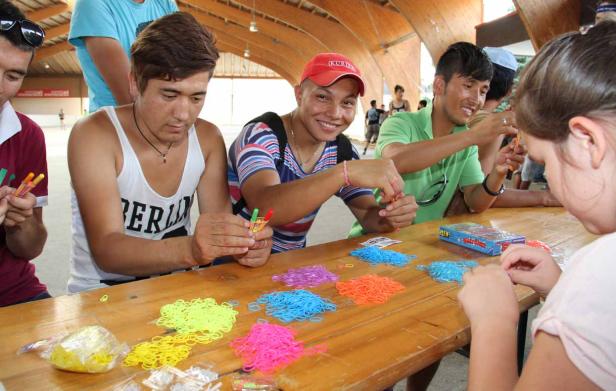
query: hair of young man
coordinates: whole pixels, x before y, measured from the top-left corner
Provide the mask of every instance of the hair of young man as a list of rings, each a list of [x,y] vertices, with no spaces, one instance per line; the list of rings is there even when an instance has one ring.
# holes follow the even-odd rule
[[[394,90],[395,94],[396,93],[399,91],[403,92],[405,91],[403,87],[400,85],[395,85]]]
[[[444,78],[446,84],[457,74],[463,77],[469,77],[479,81],[491,80],[493,75],[493,66],[487,55],[476,45],[466,42],[458,42],[449,46],[445,52],[440,58],[437,64],[435,74]]]
[[[557,142],[565,141],[569,134],[569,120],[577,116],[584,116],[602,121],[609,121],[616,126],[616,80],[614,76],[614,50],[616,39],[616,22],[606,21],[591,28],[584,34],[577,32],[566,33],[547,43],[525,68],[516,92],[516,123],[525,131],[538,138]]]
[[[507,94],[511,91],[514,81],[515,75],[515,71],[511,69],[493,63],[493,76],[491,80],[489,90],[486,96],[486,100],[500,100],[507,96]]]
[[[376,107],[376,102],[377,104],[376,100],[372,100],[371,99],[370,104],[372,107]]]
[[[184,12],[178,12],[164,16],[148,25],[137,37],[131,48],[131,59],[133,72],[140,92],[143,93],[149,80],[153,79],[174,80],[184,79],[200,72],[209,72],[211,78],[219,56],[219,52],[215,45],[215,40],[213,34],[205,28],[201,26],[193,16]]]
[[[19,23],[15,23],[13,27],[7,31],[0,31],[0,36],[5,38],[14,46],[21,50],[34,53],[35,48],[28,44],[22,35],[20,30],[21,28]],[[18,21],[26,19],[26,16],[17,7],[7,0],[0,0],[0,18]]]

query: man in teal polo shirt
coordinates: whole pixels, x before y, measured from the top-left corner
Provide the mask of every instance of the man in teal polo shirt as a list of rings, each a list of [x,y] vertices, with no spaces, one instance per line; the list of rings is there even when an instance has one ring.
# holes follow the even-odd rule
[[[442,218],[457,188],[463,190],[465,202],[472,211],[479,212],[488,209],[501,192],[508,169],[517,167],[523,160],[522,148],[514,149],[513,144],[500,150],[494,168],[485,178],[479,161],[477,145],[502,134],[516,134],[513,115],[488,119],[469,130],[466,123],[484,104],[493,72],[492,64],[484,52],[473,44],[460,42],[450,46],[439,60],[434,81],[434,102],[424,109],[413,113],[399,113],[385,121],[381,129],[375,156],[392,159],[405,182],[405,194],[414,196],[419,207],[414,223],[419,223]],[[362,233],[361,228],[355,223],[349,236],[356,236]]]

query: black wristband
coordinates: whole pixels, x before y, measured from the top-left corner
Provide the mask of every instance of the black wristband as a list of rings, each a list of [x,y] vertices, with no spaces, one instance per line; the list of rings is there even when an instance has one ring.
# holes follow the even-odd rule
[[[482,183],[482,188],[483,186],[484,191],[490,195],[495,197],[503,193],[505,190],[504,184],[501,184],[501,185],[500,189],[496,192],[491,191],[487,186],[487,182],[489,175],[487,175]]]

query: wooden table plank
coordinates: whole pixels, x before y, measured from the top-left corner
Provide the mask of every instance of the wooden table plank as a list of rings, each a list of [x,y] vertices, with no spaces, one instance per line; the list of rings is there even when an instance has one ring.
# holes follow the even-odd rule
[[[443,259],[476,259],[483,264],[499,260],[438,240],[438,225],[471,221],[526,235],[530,239],[543,240],[559,253],[568,255],[594,239],[575,219],[560,208],[539,208],[534,209],[493,209],[480,215],[462,216],[413,226],[386,236],[404,241],[389,248],[419,257],[408,267],[372,266],[347,255],[367,237],[334,242],[274,256],[266,266],[256,269],[245,268],[235,264],[224,265],[106,288],[98,290],[0,309],[0,380],[8,390],[87,390],[102,389],[143,372],[136,368],[118,367],[106,374],[88,375],[58,371],[34,354],[15,355],[16,350],[26,343],[87,325],[98,324],[110,329],[119,339],[132,345],[165,332],[154,324],[161,306],[179,299],[213,297],[219,302],[235,299],[240,301],[238,320],[233,330],[222,339],[208,345],[196,345],[188,359],[178,365],[181,369],[203,362],[214,363],[216,370],[223,374],[226,387],[230,384],[231,375],[242,367],[229,345],[230,340],[246,334],[259,317],[274,321],[263,312],[249,312],[246,306],[262,294],[288,288],[271,281],[271,276],[291,268],[322,263],[345,280],[370,273],[393,278],[405,286],[405,291],[394,296],[384,305],[358,306],[338,294],[332,283],[310,290],[332,300],[338,307],[337,312],[324,314],[322,323],[295,322],[291,324],[307,347],[325,343],[328,351],[317,356],[305,357],[276,374],[277,382],[284,390],[381,389],[423,368],[469,342],[470,335],[467,319],[459,307],[456,297],[459,288],[455,283],[442,284],[432,281],[424,272],[416,270],[415,265]],[[528,288],[515,286],[521,312],[538,303],[538,296]],[[110,297],[104,304],[98,300],[104,293]],[[338,268],[352,262],[353,268]]]

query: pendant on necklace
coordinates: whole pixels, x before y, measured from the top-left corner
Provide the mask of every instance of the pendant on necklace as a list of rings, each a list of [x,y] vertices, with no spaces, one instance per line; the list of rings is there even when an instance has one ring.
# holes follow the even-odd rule
[[[166,164],[166,154],[165,154],[161,157],[163,157],[163,163]]]

